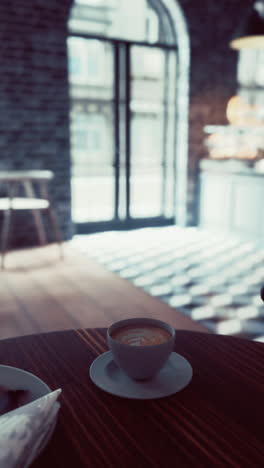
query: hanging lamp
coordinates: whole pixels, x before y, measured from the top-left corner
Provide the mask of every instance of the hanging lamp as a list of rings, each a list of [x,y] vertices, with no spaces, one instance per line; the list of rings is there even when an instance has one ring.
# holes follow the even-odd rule
[[[259,0],[254,3],[253,8],[249,14],[246,18],[238,28],[233,37],[230,43],[230,47],[238,50],[246,48],[257,49],[264,49],[264,0]]]

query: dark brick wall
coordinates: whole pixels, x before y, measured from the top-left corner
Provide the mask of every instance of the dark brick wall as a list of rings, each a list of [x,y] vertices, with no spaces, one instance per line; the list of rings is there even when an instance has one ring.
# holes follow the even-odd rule
[[[70,166],[68,110],[69,106],[67,74],[66,27],[70,0],[1,0],[0,5],[0,120],[0,170],[17,169],[49,169],[55,172],[55,178],[51,185],[51,193],[65,240],[72,236],[72,228],[70,210]],[[18,246],[36,242],[36,237],[29,212],[26,217],[16,214],[19,227],[13,235],[13,244]]]
[[[0,170],[13,169],[49,169],[54,171],[55,179],[51,188],[53,197],[65,239],[70,238],[73,232],[71,218],[69,124],[68,117],[69,106],[66,41],[67,33],[67,20],[72,0],[1,0],[0,7]],[[205,155],[203,127],[207,124],[222,124],[226,122],[225,113],[227,100],[236,92],[236,73],[237,53],[230,50],[228,43],[238,20],[254,0],[179,0],[187,21],[191,42],[189,165],[189,201],[190,213],[193,213],[196,199],[196,176],[199,159]],[[34,243],[36,237],[30,234],[32,226],[21,217],[20,229],[15,232],[14,245]],[[190,215],[190,223],[195,222],[195,216]]]

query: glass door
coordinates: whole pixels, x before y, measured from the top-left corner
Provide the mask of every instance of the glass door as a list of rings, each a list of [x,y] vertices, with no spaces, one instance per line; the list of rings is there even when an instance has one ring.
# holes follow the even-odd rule
[[[131,218],[144,218],[161,216],[162,212],[163,180],[163,149],[162,145],[164,112],[163,113],[164,101],[164,69],[165,55],[163,50],[138,46],[131,47],[131,94],[130,101],[131,123],[131,160],[130,183],[131,197],[130,212]]]
[[[72,215],[77,227],[77,232],[90,232],[94,230],[117,229],[172,223],[174,218],[175,168],[175,127],[176,51],[168,48],[132,44],[126,41],[103,40],[73,36],[69,38],[69,49],[71,104],[72,187]]]
[[[175,125],[175,93],[176,55],[170,51],[159,48],[143,46],[131,46],[130,69],[130,81],[131,85],[130,100],[130,139],[131,143],[130,162],[130,218],[154,218],[166,221],[172,220],[174,213],[174,186],[175,174],[174,153],[175,145],[173,129]],[[170,83],[174,84],[173,88]]]
[[[72,161],[72,214],[74,222],[78,224],[100,222],[109,222],[115,218],[115,192],[116,186],[115,181],[116,177],[114,164],[115,152],[114,125],[114,49],[111,43],[94,39],[88,39],[77,37],[70,37],[68,44],[70,68],[69,72],[71,99],[71,112],[70,117]]]

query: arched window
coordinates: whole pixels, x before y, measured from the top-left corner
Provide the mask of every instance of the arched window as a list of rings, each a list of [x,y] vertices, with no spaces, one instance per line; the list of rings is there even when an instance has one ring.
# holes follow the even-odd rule
[[[68,46],[71,111],[70,117],[71,127],[73,219],[81,232],[102,229],[168,224],[176,222],[184,223],[187,191],[187,125],[189,53],[188,38],[183,17],[174,0],[75,0],[68,23],[69,31]]]

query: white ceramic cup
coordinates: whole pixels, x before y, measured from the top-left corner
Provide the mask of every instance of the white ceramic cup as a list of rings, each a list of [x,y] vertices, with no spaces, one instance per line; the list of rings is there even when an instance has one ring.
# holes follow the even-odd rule
[[[107,330],[107,341],[115,362],[129,377],[138,380],[143,380],[150,379],[156,375],[166,363],[174,347],[175,339],[175,329],[165,322],[159,320],[148,318],[132,318],[113,323]],[[163,328],[170,333],[171,337],[166,341],[160,344],[144,346],[142,345],[132,345],[126,344],[112,338],[112,333],[125,326],[140,326],[143,325],[149,325]]]

